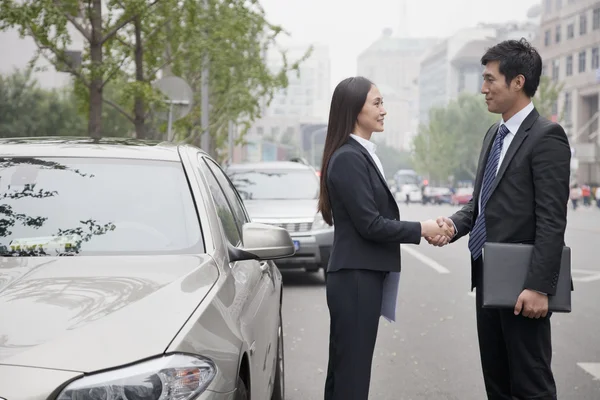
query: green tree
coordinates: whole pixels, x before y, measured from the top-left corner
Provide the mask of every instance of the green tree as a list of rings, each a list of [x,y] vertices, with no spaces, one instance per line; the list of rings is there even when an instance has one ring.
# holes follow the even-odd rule
[[[76,95],[72,87],[50,90],[42,89],[36,80],[32,78],[32,70],[17,71],[5,76],[0,75],[0,137],[51,136],[87,136],[87,122],[80,99]],[[126,136],[132,131],[131,124],[115,110],[110,107],[103,109],[104,126],[103,130],[104,136]],[[116,89],[108,85],[106,91],[110,94]]]
[[[118,57],[119,53],[114,48],[116,34],[136,18],[146,14],[158,1],[134,0],[111,0],[103,4],[102,0],[90,0],[83,2],[79,0],[4,0],[0,2],[0,30],[16,27],[22,36],[31,37],[37,45],[39,51],[32,60],[33,65],[41,55],[59,70],[66,71],[73,75],[79,86],[78,94],[85,94],[88,106],[88,133],[91,137],[98,138],[102,136],[103,96],[105,85],[118,74],[127,59]],[[77,65],[68,53],[72,39],[68,29],[69,25],[73,27],[82,35],[85,45],[81,64]]]
[[[171,25],[172,38],[181,38],[181,43],[169,42],[169,49],[185,49],[185,56],[173,57],[172,72],[188,82],[196,95],[193,108],[190,114],[176,124],[179,140],[199,145],[202,132],[201,125],[202,111],[200,93],[203,62],[207,56],[209,64],[209,84],[210,102],[209,127],[211,138],[211,149],[204,149],[217,156],[217,150],[227,145],[227,131],[229,120],[241,129],[237,142],[241,141],[254,120],[260,118],[263,107],[269,104],[276,92],[288,86],[288,73],[297,73],[299,64],[309,55],[310,50],[299,60],[289,63],[284,52],[281,53],[281,67],[273,72],[267,63],[266,56],[269,51],[274,51],[275,41],[280,35],[285,33],[281,27],[270,23],[266,20],[265,13],[259,3],[242,0],[207,0],[208,10],[204,9],[201,0],[184,1],[183,15],[180,23]]]
[[[463,94],[457,99],[452,101],[444,108],[435,108],[430,111],[430,120],[428,125],[420,127],[419,132],[413,142],[413,160],[416,170],[434,182],[447,182],[449,178],[464,175],[472,179],[475,177],[479,154],[483,137],[489,128],[499,117],[487,111],[485,103],[480,95]]]
[[[0,75],[0,137],[17,137],[63,135],[69,136],[86,135],[85,120],[78,112],[73,93],[66,90],[44,90],[40,88],[36,81],[31,78],[31,70],[18,71],[6,76]]]
[[[548,119],[552,119],[553,107],[557,100],[564,86],[564,83],[555,82],[549,77],[545,75],[541,77],[538,89],[533,99],[533,102],[537,110],[540,114]],[[557,116],[560,122],[562,119],[562,114],[561,116]]]

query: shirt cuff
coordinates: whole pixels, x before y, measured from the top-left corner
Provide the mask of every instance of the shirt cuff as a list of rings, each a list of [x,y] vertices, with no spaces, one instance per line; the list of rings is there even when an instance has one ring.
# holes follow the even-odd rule
[[[456,237],[456,236],[458,233],[455,223],[450,219],[452,222],[454,230],[454,233],[453,238]]]

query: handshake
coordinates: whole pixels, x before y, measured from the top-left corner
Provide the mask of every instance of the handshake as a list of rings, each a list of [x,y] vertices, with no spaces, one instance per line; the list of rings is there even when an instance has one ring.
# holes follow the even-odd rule
[[[437,247],[441,247],[449,243],[451,239],[455,236],[455,231],[453,222],[448,217],[438,217],[437,220],[428,220],[421,222],[421,236],[425,238],[428,242],[430,244]]]

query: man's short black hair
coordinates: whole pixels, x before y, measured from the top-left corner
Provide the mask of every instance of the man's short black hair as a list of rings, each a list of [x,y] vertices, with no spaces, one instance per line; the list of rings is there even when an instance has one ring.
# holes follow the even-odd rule
[[[523,75],[525,78],[524,91],[527,96],[531,98],[535,95],[539,84],[542,71],[542,61],[541,57],[537,51],[524,37],[519,40],[506,40],[488,49],[481,59],[482,65],[486,65],[488,62],[499,61],[499,72],[505,76],[507,86],[517,75]]]

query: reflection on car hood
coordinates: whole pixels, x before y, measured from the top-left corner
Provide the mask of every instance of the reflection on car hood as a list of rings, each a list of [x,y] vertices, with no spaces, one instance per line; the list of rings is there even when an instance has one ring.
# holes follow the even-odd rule
[[[309,200],[245,200],[244,203],[251,219],[291,219],[297,218],[313,220],[317,211],[317,199],[311,199]]]
[[[61,257],[0,258],[0,364],[4,364],[89,372],[122,365],[164,352],[170,342],[218,278],[218,270],[209,256]]]

